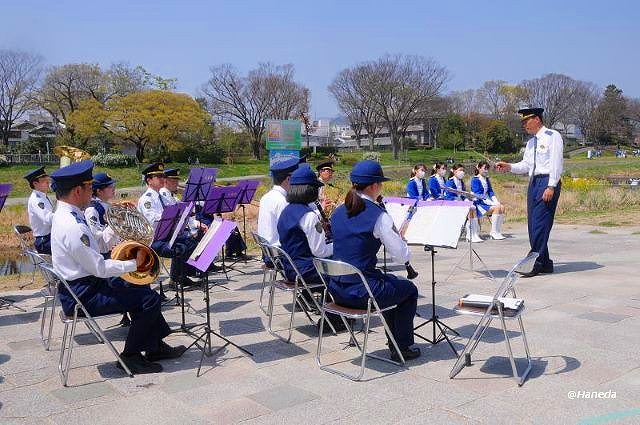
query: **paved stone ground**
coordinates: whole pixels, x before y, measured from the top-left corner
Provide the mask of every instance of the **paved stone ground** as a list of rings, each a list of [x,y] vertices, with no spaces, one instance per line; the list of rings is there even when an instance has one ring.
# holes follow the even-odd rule
[[[37,292],[6,293],[27,310],[0,309],[0,424],[108,424],[345,423],[447,423],[459,424],[640,423],[640,291],[638,281],[639,229],[607,228],[602,231],[568,225],[555,227],[550,248],[556,263],[556,273],[518,281],[517,290],[528,306],[524,319],[533,358],[533,369],[527,382],[520,388],[511,378],[502,331],[490,328],[476,352],[473,365],[451,380],[448,376],[455,359],[447,344],[418,343],[424,355],[401,369],[370,359],[363,382],[353,382],[320,370],[315,363],[316,331],[300,316],[290,345],[266,332],[266,320],[257,303],[262,273],[255,262],[240,266],[247,274],[232,272],[230,281],[213,289],[211,306],[216,329],[255,354],[249,358],[231,346],[205,360],[203,377],[195,377],[200,354],[195,348],[176,361],[164,363],[164,373],[125,378],[114,365],[110,353],[83,328],[79,328],[69,388],[62,387],[56,369],[62,326],[56,321],[52,351],[43,350],[38,333],[41,299]],[[468,292],[492,294],[496,283],[457,268],[448,280],[447,275],[465,254],[465,243],[456,250],[439,250],[436,256],[437,301],[440,317],[463,335],[453,340],[460,351],[473,331],[477,317],[456,316],[451,309],[457,298]],[[526,229],[520,226],[504,241],[488,241],[473,246],[498,279],[528,250]],[[326,338],[324,358],[344,370],[356,371],[355,350],[344,346],[347,339],[343,334]],[[420,289],[419,312],[427,316],[430,309],[430,258],[415,246],[413,264],[420,273],[417,283]],[[109,336],[121,349],[126,332],[111,320],[101,321]],[[370,349],[387,356],[383,333],[378,323],[370,336]],[[288,298],[278,296],[276,328],[286,327]],[[610,398],[569,399],[569,391],[608,392]],[[199,313],[203,310],[202,292],[191,291],[188,299]],[[509,322],[517,354],[523,353],[517,328]],[[180,318],[177,308],[167,308],[164,313],[175,326]],[[170,343],[189,343],[187,336],[171,335]],[[189,313],[188,320],[195,323],[201,319]],[[221,341],[214,339],[214,349]]]

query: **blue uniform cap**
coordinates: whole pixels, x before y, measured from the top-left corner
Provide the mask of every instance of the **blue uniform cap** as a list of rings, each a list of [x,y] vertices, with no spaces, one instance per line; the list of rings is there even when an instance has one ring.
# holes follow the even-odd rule
[[[61,168],[51,173],[50,176],[53,182],[52,186],[58,190],[63,189],[69,189],[84,184],[93,182],[93,178],[92,174],[94,163],[90,160],[82,160],[84,161],[77,162]]]
[[[118,180],[113,179],[108,173],[102,172],[96,174],[93,179],[93,189],[101,189],[109,186],[116,183]]]
[[[155,162],[150,164],[142,170],[142,174],[146,177],[146,176],[155,175],[164,175],[164,164],[160,162]]]
[[[165,178],[174,178],[179,179],[179,169],[171,168],[167,168],[169,169],[165,169],[164,174]]]
[[[270,170],[273,175],[284,175],[291,174],[297,168],[299,163],[304,161],[297,158],[292,158],[287,160],[278,162],[271,165]]]
[[[350,174],[350,179],[352,183],[363,184],[367,184],[381,182],[390,180],[389,178],[385,177],[381,166],[377,161],[369,160],[364,160],[355,164]]]
[[[318,187],[324,186],[324,184],[319,181],[317,177],[308,164],[301,164],[298,169],[294,171],[290,178],[289,183],[291,185],[310,185]]]
[[[37,179],[41,177],[47,176],[47,174],[45,171],[44,166],[38,168],[31,171],[25,175],[24,176],[25,179],[30,183]]]

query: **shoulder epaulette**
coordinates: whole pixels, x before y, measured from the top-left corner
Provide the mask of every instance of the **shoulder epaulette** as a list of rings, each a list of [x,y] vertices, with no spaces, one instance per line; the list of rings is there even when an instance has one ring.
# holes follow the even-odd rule
[[[553,135],[553,131],[551,130],[546,130],[545,133],[546,134],[550,136]]]

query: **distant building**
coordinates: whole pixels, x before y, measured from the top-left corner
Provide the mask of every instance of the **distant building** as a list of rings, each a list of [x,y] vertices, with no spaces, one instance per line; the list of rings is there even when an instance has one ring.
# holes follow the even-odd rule
[[[57,128],[52,118],[48,114],[34,113],[29,115],[29,119],[15,124],[11,128],[9,132],[9,138],[8,142],[10,147],[23,143],[31,139],[52,140],[57,136]]]

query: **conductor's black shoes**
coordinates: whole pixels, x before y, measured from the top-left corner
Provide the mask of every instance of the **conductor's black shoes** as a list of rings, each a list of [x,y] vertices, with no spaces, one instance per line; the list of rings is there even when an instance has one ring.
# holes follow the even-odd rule
[[[405,349],[400,349],[400,351],[405,360],[409,360],[417,358],[422,354],[419,348],[407,348]],[[399,362],[401,361],[400,357],[397,351],[392,347],[390,357],[392,361]]]
[[[178,358],[186,351],[186,347],[183,345],[172,347],[165,343],[166,342],[161,341],[160,343],[159,350],[156,352],[147,353],[146,358],[148,361],[153,362],[162,360]]]
[[[123,361],[134,375],[139,374],[157,373],[162,372],[163,368],[160,364],[151,362],[144,358],[140,353],[126,355],[122,354],[120,356]],[[119,369],[124,370],[120,362],[116,362],[116,365]]]

